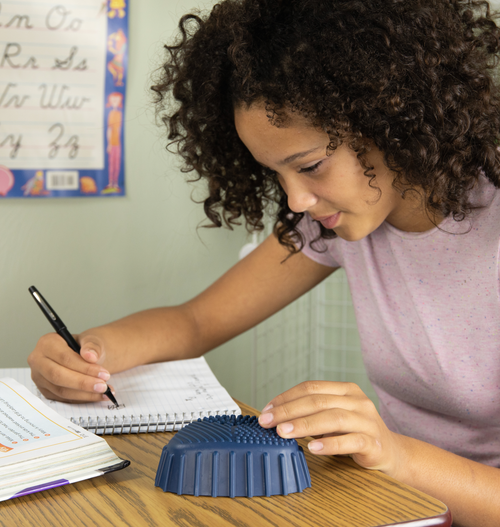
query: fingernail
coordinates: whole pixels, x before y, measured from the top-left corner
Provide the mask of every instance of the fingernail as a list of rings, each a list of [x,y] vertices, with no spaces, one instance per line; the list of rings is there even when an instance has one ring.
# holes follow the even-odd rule
[[[110,377],[110,376],[109,372],[105,371],[101,371],[98,373],[98,377],[103,380],[106,381],[108,381]]]
[[[282,433],[284,434],[288,434],[293,431],[294,427],[292,423],[283,423],[278,426],[278,430]]]
[[[273,420],[273,414],[269,413],[263,413],[259,418],[259,422],[261,425],[265,425],[270,424]]]
[[[273,408],[273,405],[272,404],[268,404],[262,411],[262,413],[263,413]]]
[[[323,443],[319,441],[313,441],[308,444],[308,446],[309,450],[313,452],[317,452],[323,449],[324,447]]]
[[[94,386],[94,391],[98,393],[104,393],[107,389],[107,388],[106,384],[102,383],[96,383]]]

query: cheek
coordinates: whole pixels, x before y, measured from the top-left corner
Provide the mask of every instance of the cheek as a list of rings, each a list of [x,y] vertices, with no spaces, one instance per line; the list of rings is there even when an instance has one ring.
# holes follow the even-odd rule
[[[353,204],[360,201],[360,197],[364,193],[364,189],[360,186],[358,181],[344,171],[336,173],[336,171],[332,171],[325,180],[317,182],[313,185],[315,193],[327,200],[335,202],[340,202]]]
[[[326,183],[321,185],[321,189],[317,190],[316,194],[325,200],[331,203],[334,207],[344,211],[362,215],[372,213],[377,207],[377,203],[380,201],[378,191],[373,189],[369,185],[369,179],[364,176],[349,175],[344,172],[338,175],[333,179]]]

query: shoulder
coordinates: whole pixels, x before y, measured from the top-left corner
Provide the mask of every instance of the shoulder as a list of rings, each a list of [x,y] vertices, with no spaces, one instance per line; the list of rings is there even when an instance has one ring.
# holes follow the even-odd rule
[[[477,207],[478,210],[488,210],[498,204],[500,197],[500,188],[495,187],[495,185],[484,176],[482,176],[478,179],[477,183],[471,191],[469,197],[470,202],[473,207]]]
[[[472,232],[482,233],[486,236],[496,238],[500,237],[500,189],[496,187],[488,180],[484,177],[481,177],[476,186],[471,192],[470,201],[473,208],[469,218],[464,221],[469,224]]]

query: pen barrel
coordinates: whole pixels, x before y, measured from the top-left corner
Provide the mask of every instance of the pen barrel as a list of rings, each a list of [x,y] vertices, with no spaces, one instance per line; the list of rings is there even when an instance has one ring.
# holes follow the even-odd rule
[[[65,341],[72,350],[78,353],[80,353],[81,348],[80,346],[71,334],[67,329],[68,328],[65,327],[58,329],[57,332]]]

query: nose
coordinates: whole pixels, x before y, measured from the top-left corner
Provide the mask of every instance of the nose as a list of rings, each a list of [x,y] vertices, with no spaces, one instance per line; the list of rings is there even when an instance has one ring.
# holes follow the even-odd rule
[[[287,195],[287,200],[289,208],[296,213],[301,213],[310,210],[318,201],[318,197],[302,182],[291,178],[287,178],[286,183],[284,181],[283,187]]]

